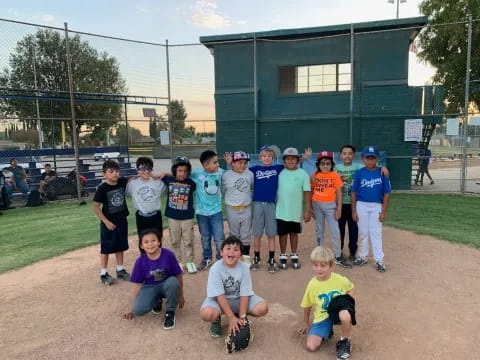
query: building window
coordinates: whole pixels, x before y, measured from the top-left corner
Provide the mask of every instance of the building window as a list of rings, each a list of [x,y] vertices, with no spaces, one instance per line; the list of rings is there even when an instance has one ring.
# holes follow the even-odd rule
[[[351,63],[342,63],[340,64],[329,64],[317,65],[297,66],[279,67],[279,94],[290,94],[313,93],[325,92],[350,91],[351,87]]]

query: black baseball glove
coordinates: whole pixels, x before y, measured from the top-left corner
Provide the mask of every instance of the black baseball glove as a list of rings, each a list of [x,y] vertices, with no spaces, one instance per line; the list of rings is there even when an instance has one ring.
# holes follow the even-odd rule
[[[250,327],[250,323],[247,318],[243,327],[240,327],[239,332],[233,335],[227,335],[225,339],[225,352],[229,354],[229,353],[233,353],[248,348],[249,344],[253,339],[253,334]]]

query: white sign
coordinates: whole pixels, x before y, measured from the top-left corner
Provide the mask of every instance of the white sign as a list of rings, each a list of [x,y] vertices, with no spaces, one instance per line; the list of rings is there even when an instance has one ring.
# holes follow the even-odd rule
[[[446,135],[449,136],[458,136],[459,134],[459,120],[456,118],[448,118],[446,124]]]
[[[170,144],[169,139],[169,131],[167,130],[163,130],[161,131],[160,132],[160,141],[161,145],[168,145]]]
[[[418,142],[422,141],[422,119],[406,119],[404,123],[404,140],[405,142],[412,141]]]
[[[470,125],[473,125],[480,126],[480,117],[471,117],[470,120]]]

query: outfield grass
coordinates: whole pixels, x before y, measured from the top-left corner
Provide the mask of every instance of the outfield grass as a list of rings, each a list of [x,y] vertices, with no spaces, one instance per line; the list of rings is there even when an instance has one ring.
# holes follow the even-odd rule
[[[75,202],[51,203],[45,206],[33,208],[20,208],[6,211],[0,218],[0,273],[14,269],[76,249],[99,243],[99,222],[92,210],[92,204],[90,200],[87,205],[81,206]],[[393,194],[386,225],[420,234],[430,235],[439,238],[480,248],[480,238],[477,231],[480,221],[479,208],[480,198],[456,195],[414,194]],[[136,229],[132,206],[129,201],[129,208],[132,213],[129,217],[129,233],[134,234]],[[164,228],[166,225],[166,218],[164,217]],[[162,204],[166,201],[164,196]]]

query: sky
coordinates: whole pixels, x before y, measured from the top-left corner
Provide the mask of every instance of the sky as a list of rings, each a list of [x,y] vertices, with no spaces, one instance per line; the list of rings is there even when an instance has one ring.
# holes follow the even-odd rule
[[[198,43],[200,36],[291,28],[312,27],[396,18],[396,5],[384,0],[244,0],[240,1],[226,0],[139,0],[135,1],[117,0],[92,0],[70,1],[58,0],[12,1],[0,0],[0,12],[3,18],[13,20],[63,28],[66,21],[69,29],[79,31],[164,44],[166,39],[171,44]],[[204,46],[170,47],[170,67],[172,98],[184,100],[189,120],[214,120],[214,114],[214,79],[213,58]],[[118,58],[122,72],[126,76],[129,94],[140,95],[167,96],[165,48],[82,36],[97,48]],[[28,26],[0,23],[0,38],[4,39],[0,51],[0,66],[7,59],[13,45],[22,35],[31,30]],[[408,0],[400,5],[400,18],[420,16],[418,6],[421,0]],[[428,74],[427,70],[412,61],[412,71]],[[128,110],[136,117],[142,118],[140,106]],[[207,130],[207,123],[199,123],[198,131]]]

